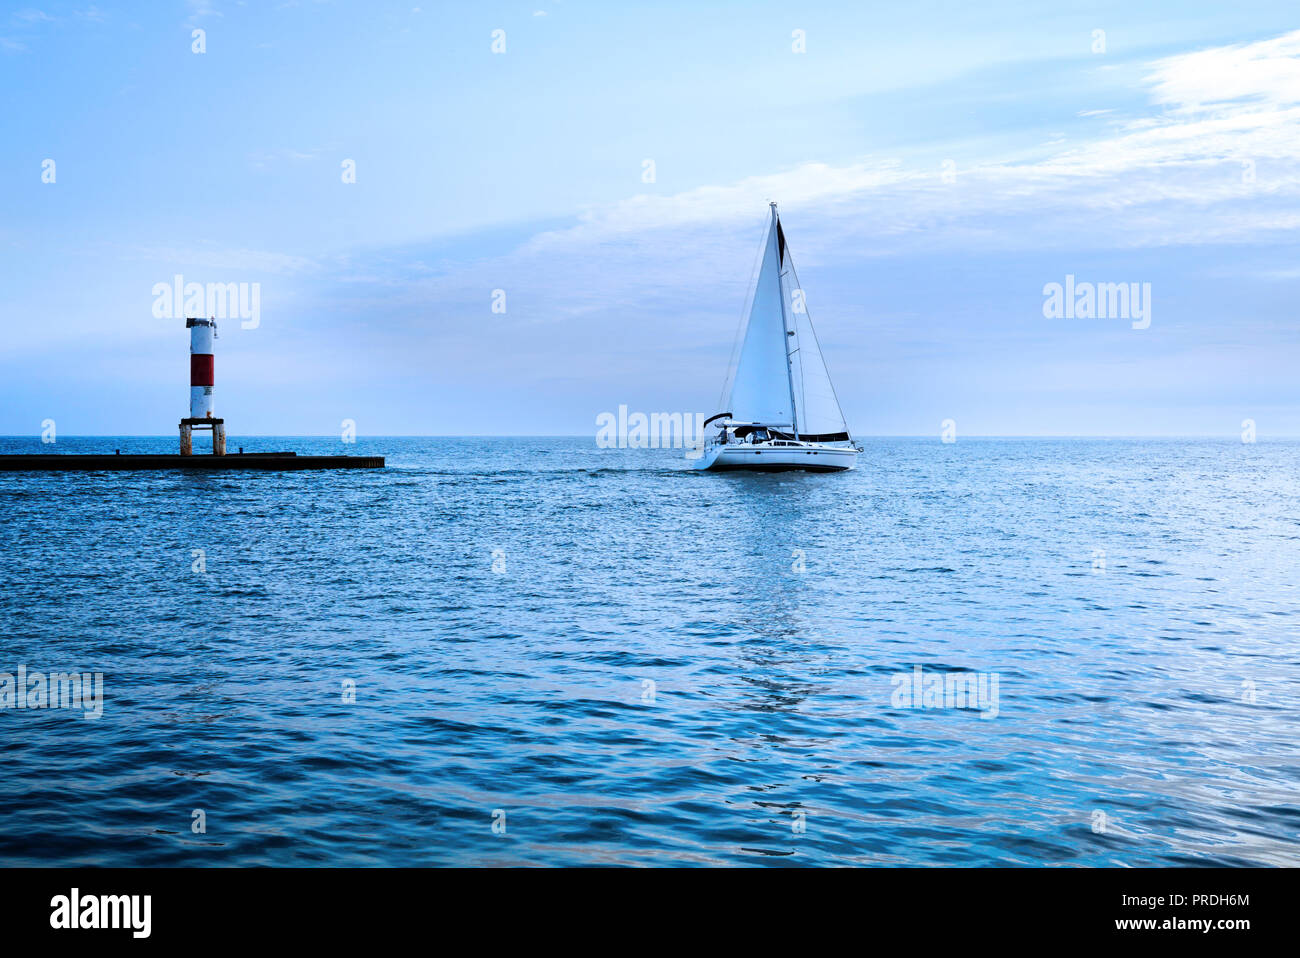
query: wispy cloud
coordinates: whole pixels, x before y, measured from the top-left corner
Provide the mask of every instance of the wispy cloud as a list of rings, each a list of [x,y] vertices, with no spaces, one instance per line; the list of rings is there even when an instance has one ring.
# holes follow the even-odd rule
[[[214,0],[185,0],[189,13],[188,22],[192,25],[203,19],[224,16],[218,9]]]
[[[872,245],[967,242],[976,233],[1001,246],[1037,248],[1045,242],[1077,242],[1082,231],[1096,241],[1125,247],[1251,241],[1294,228],[1300,219],[1300,30],[1279,38],[1168,57],[1150,64],[1143,83],[1151,106],[1145,113],[1122,115],[1114,108],[1088,110],[1080,115],[1113,117],[1104,134],[1070,143],[1062,135],[1047,144],[1047,156],[1023,161],[954,160],[948,183],[939,169],[921,169],[878,157],[843,166],[812,163],[727,185],[702,187],[669,196],[646,194],[584,213],[576,225],[536,236],[525,249],[535,251],[566,245],[605,242],[634,233],[752,220],[769,198],[834,226],[833,245],[850,233]]]
[[[1157,103],[1178,113],[1196,113],[1214,109],[1252,107],[1263,110],[1300,103],[1300,29],[1279,37],[1254,43],[1227,45],[1170,57],[1155,62],[1147,79]]]
[[[304,163],[318,159],[326,149],[318,147],[304,150],[291,148],[282,148],[250,154],[249,159],[250,167],[257,170],[265,170],[286,164]]]
[[[98,24],[107,23],[108,15],[93,4],[61,15],[55,15],[37,8],[26,8],[12,13],[12,21],[31,32],[41,25],[53,25],[60,29],[79,21]]]
[[[247,249],[226,249],[200,246],[196,247],[148,247],[135,249],[130,255],[132,259],[157,262],[161,270],[178,269],[206,269],[248,273],[293,274],[313,272],[319,268],[316,261],[308,257],[270,251]]]

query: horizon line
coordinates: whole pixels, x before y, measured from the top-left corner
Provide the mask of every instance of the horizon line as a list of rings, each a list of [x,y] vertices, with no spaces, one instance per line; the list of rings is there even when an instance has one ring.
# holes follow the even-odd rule
[[[874,434],[853,436],[853,440],[895,439],[938,440],[943,444],[951,444],[964,440],[1201,440],[1219,439],[1240,441],[1240,435],[1231,433],[1208,433],[1204,434],[974,434],[957,437],[951,442],[946,443],[936,434]],[[420,438],[425,439],[594,439],[595,433],[568,434],[556,433],[523,434],[515,433],[441,434],[398,433],[365,435],[357,438],[368,440]],[[335,434],[249,433],[227,434],[228,445],[232,435],[246,439],[299,439],[343,441]],[[65,439],[178,439],[175,434],[88,433],[66,435]],[[0,434],[0,440],[41,440],[40,434]],[[1259,435],[1256,439],[1291,440],[1300,439],[1298,434]],[[676,448],[671,445],[661,445],[656,447],[627,446],[613,448]],[[46,445],[57,445],[57,441]]]

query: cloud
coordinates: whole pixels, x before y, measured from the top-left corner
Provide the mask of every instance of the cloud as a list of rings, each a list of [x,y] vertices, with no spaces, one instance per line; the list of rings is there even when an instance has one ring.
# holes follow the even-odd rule
[[[186,0],[189,11],[188,23],[194,24],[205,18],[224,16],[221,12],[217,10],[214,0]]]
[[[17,11],[12,14],[13,21],[30,29],[42,24],[51,24],[63,27],[78,20],[99,24],[106,23],[108,15],[95,6],[91,5],[83,9],[75,10],[65,16],[55,16],[36,8],[28,8]]]
[[[440,350],[471,356],[481,351],[485,324],[512,343],[521,358],[509,372],[522,380],[543,375],[542,355],[562,364],[578,343],[609,341],[612,352],[640,349],[639,357],[624,357],[628,371],[653,356],[695,347],[740,309],[771,199],[779,202],[800,270],[845,280],[903,256],[958,258],[1007,251],[1078,258],[1082,251],[1174,247],[1291,242],[1300,223],[1300,106],[1290,101],[1287,63],[1246,71],[1256,82],[1212,103],[1191,86],[1183,58],[1169,56],[1133,74],[1146,106],[1111,110],[1103,124],[1067,115],[1069,145],[1034,148],[1038,155],[998,159],[954,155],[949,177],[940,163],[876,156],[841,164],[805,163],[778,171],[667,195],[650,193],[590,208],[561,228],[520,228],[514,248],[492,255],[473,237],[357,251],[325,262],[246,251],[173,251],[177,258],[225,269],[263,269],[312,277],[303,293],[311,308],[348,325],[361,316],[374,336],[395,336],[394,361],[401,362],[410,343],[436,338]],[[1252,62],[1300,58],[1295,44],[1270,41],[1232,50]],[[635,333],[619,326],[624,316],[660,316],[654,330]],[[506,290],[508,313],[489,312],[493,289]],[[495,353],[492,363],[515,363]],[[1029,284],[1037,297],[1042,279]]]
[[[289,274],[309,273],[321,268],[317,261],[307,257],[283,253],[249,249],[187,248],[173,247],[136,248],[130,255],[134,260],[157,261],[161,270],[182,269],[205,269],[252,273]]]
[[[326,151],[326,147],[318,147],[305,150],[289,148],[282,148],[257,153],[249,154],[248,159],[250,167],[257,170],[265,170],[288,163],[302,163],[316,160]]]
[[[1148,64],[1141,82],[1150,102],[1147,111],[1122,116],[1113,108],[1086,110],[1084,116],[1108,115],[1106,132],[1088,139],[1078,134],[1037,146],[1040,156],[1017,159],[954,158],[954,176],[946,183],[940,169],[911,167],[899,159],[867,158],[843,166],[811,163],[722,186],[706,186],[673,195],[646,194],[583,213],[575,225],[537,235],[521,252],[539,252],[671,230],[682,244],[682,230],[756,222],[769,198],[826,228],[824,246],[879,252],[925,246],[940,247],[976,243],[1016,249],[1085,242],[1109,246],[1154,246],[1274,240],[1300,220],[1300,30],[1278,38],[1172,56]]]
[[[1254,43],[1223,46],[1170,57],[1155,62],[1146,80],[1151,86],[1155,102],[1176,112],[1187,113],[1247,105],[1262,108],[1300,104],[1300,29],[1279,37]]]
[[[590,209],[580,216],[580,224],[565,230],[540,235],[530,244],[540,249],[559,239],[589,239],[631,232],[753,218],[770,200],[792,205],[811,205],[851,196],[859,196],[879,189],[925,178],[923,174],[902,172],[894,162],[864,160],[847,166],[835,167],[822,163],[807,163],[786,171],[748,178],[727,186],[707,186],[668,196],[643,194],[601,209]]]

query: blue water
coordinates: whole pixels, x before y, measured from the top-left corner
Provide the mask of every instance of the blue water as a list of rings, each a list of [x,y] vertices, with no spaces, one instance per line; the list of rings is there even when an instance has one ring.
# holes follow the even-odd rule
[[[692,473],[676,451],[596,449],[591,439],[251,440],[231,437],[233,447],[388,455],[383,472],[0,474],[0,671],[103,671],[104,716],[88,721],[72,710],[0,710],[0,863],[115,865],[733,864],[1294,865],[1300,863],[1300,752],[1296,751],[1300,618],[1300,443],[1272,441],[867,440],[860,470],[841,475]],[[996,675],[997,709],[898,706],[893,676],[923,671]],[[59,440],[57,451],[174,451],[174,439]],[[0,440],[0,452],[51,451],[34,440]],[[206,572],[192,572],[194,549],[204,550]]]

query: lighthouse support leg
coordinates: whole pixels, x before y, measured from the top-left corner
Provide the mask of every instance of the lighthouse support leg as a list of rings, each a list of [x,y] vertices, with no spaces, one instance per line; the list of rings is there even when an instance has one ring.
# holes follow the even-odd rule
[[[224,456],[226,453],[226,440],[224,424],[219,422],[213,425],[213,455]]]
[[[186,423],[181,423],[179,428],[180,430],[180,455],[185,456],[191,456],[193,453],[192,440],[192,428],[190,424]]]

